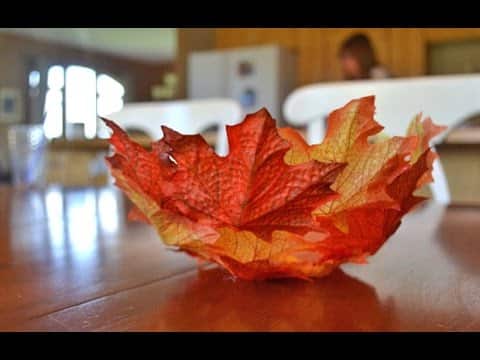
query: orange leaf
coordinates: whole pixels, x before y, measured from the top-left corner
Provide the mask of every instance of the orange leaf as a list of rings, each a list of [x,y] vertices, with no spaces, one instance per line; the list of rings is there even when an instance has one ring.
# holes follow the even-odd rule
[[[409,130],[409,138],[396,137],[371,145],[368,138],[383,129],[374,119],[374,97],[368,97],[352,101],[329,116],[327,135],[322,144],[309,146],[294,129],[276,129],[274,121],[265,109],[247,116],[241,124],[227,127],[230,152],[226,157],[218,156],[200,135],[183,135],[163,126],[164,138],[152,144],[152,151],[148,151],[130,140],[125,132],[108,119],[104,121],[114,131],[110,140],[116,153],[107,159],[116,183],[134,203],[131,218],[145,221],[153,225],[164,242],[197,257],[216,262],[238,277],[249,279],[284,277],[305,278],[323,276],[345,261],[363,263],[368,255],[372,255],[398,227],[402,216],[422,199],[412,196],[413,191],[428,180],[434,155],[428,148],[428,142],[440,129],[428,120],[422,123],[418,117]]]
[[[429,118],[422,122],[420,114],[414,118],[407,131],[408,138],[399,137],[387,138],[380,142],[372,144],[368,143],[368,137],[376,134],[383,129],[373,119],[374,114],[373,97],[366,97],[352,101],[342,108],[333,112],[328,119],[328,128],[326,138],[322,144],[310,146],[303,144],[284,129],[280,134],[294,146],[286,156],[286,162],[298,164],[313,159],[324,161],[341,159],[347,163],[346,167],[331,186],[340,196],[324,204],[313,212],[318,220],[331,236],[323,243],[330,243],[330,247],[344,245],[344,251],[354,254],[359,253],[373,254],[399,226],[401,218],[404,214],[424,199],[413,196],[414,191],[431,180],[432,163],[437,155],[428,148],[428,142],[445,128],[433,124]]]
[[[114,132],[110,140],[117,153],[108,160],[118,186],[122,188],[168,244],[179,246],[205,258],[226,264],[225,257],[256,267],[259,261],[268,261],[273,268],[277,262],[281,273],[288,276],[297,272],[284,265],[285,260],[291,263],[300,261],[289,254],[294,250],[303,249],[304,245],[301,236],[313,231],[321,231],[312,215],[314,209],[335,196],[330,186],[345,165],[335,163],[325,164],[313,160],[292,167],[282,160],[291,146],[279,136],[273,120],[265,109],[248,116],[243,123],[227,128],[230,150],[228,157],[219,157],[200,135],[183,135],[164,127],[164,138],[155,144],[151,153],[131,141],[125,133],[110,121],[105,121]],[[175,231],[179,231],[178,240],[175,239]],[[192,237],[191,243],[186,239]]]

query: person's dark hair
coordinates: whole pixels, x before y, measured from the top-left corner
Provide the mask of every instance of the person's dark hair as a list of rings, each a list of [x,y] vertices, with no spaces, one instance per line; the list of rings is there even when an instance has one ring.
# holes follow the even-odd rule
[[[352,36],[345,40],[342,44],[339,51],[339,56],[349,55],[354,57],[358,62],[361,68],[362,74],[365,78],[367,78],[372,67],[378,65],[374,50],[369,39],[366,35],[360,33]]]

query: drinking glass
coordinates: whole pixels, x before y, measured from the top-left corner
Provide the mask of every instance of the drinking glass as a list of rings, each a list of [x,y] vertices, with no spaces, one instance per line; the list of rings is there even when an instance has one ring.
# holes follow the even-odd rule
[[[8,143],[10,162],[10,166],[13,185],[19,187],[29,187],[40,183],[43,172],[46,142],[43,130],[43,125],[21,124],[9,127],[8,132]]]

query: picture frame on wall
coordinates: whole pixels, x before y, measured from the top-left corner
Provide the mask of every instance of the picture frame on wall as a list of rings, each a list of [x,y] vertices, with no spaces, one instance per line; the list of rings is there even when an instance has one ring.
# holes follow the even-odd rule
[[[14,88],[0,88],[0,122],[7,123],[13,123],[21,121],[22,106],[22,95],[20,89]]]

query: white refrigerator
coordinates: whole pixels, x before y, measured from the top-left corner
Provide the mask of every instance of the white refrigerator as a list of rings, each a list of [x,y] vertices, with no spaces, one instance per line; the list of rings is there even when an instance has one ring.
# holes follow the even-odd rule
[[[279,125],[283,125],[281,108],[286,96],[296,87],[296,56],[292,51],[275,45],[260,46],[228,49],[222,50],[193,52],[189,55],[188,62],[187,84],[188,97],[192,99],[222,97],[233,98],[240,103],[245,114],[251,113],[265,107],[277,121]]]

